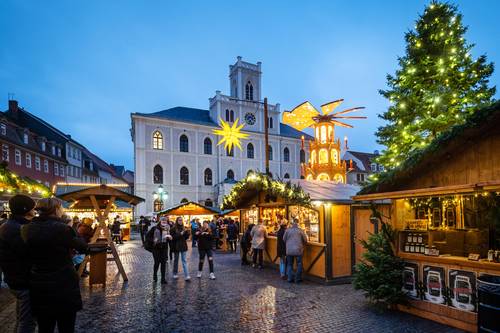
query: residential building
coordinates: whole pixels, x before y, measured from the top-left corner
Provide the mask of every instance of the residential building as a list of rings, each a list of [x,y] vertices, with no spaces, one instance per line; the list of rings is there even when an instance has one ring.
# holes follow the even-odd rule
[[[379,152],[375,149],[374,153],[359,152],[355,151],[347,150],[344,154],[342,159],[346,162],[347,172],[347,183],[350,184],[361,185],[368,181],[368,177],[373,174],[377,174],[384,171],[383,165],[377,163],[375,159],[379,156]]]

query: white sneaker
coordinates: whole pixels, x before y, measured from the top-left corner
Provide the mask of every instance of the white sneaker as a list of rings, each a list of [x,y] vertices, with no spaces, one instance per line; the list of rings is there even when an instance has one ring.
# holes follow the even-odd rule
[[[191,279],[191,278],[189,275],[185,277],[185,281],[190,281]]]
[[[209,277],[211,280],[215,280],[216,279],[214,273],[210,273]]]
[[[173,279],[178,279],[178,275],[177,274],[173,274]]]
[[[202,276],[202,272],[200,271],[198,272],[196,277],[199,278],[203,277]]]

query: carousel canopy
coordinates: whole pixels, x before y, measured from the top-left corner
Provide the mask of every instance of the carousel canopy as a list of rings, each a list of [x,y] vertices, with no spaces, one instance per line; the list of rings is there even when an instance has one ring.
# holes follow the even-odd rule
[[[90,209],[94,208],[91,197],[95,197],[96,200],[100,208],[104,209],[111,198],[115,198],[115,202],[121,201],[134,206],[144,201],[145,200],[141,198],[123,191],[117,188],[102,184],[102,185],[86,187],[78,190],[57,195],[58,198],[71,203],[69,208],[80,209]]]
[[[182,203],[178,205],[157,212],[158,215],[176,215],[178,216],[189,215],[193,216],[198,215],[211,215],[220,214],[220,211],[215,208],[202,205],[195,202],[191,202]]]

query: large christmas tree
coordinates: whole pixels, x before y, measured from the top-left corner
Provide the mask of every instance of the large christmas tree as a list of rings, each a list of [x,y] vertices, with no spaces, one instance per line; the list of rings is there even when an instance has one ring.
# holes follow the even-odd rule
[[[467,29],[462,23],[462,16],[454,5],[432,1],[419,18],[414,29],[406,33],[405,38],[407,44],[405,56],[399,58],[399,68],[394,76],[387,75],[388,89],[379,92],[390,101],[390,106],[386,112],[378,116],[389,123],[377,130],[378,142],[386,147],[378,161],[390,169],[396,167],[409,156],[412,151],[424,147],[440,133],[461,122],[478,107],[491,102],[496,89],[488,87],[489,79],[494,69],[493,64],[487,62],[485,54],[474,60],[470,52],[474,45],[467,43],[464,37]]]

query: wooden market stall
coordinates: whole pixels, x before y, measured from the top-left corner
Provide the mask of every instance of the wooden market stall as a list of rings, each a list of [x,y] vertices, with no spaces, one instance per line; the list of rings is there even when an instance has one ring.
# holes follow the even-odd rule
[[[251,174],[236,184],[231,191],[224,199],[223,208],[235,208],[239,210],[241,223],[243,231],[250,223],[257,224],[261,219],[269,232],[264,253],[264,260],[270,264],[277,264],[279,260],[276,253],[277,241],[275,235],[278,229],[278,219],[281,216],[289,221],[298,217],[300,227],[306,231],[309,241],[306,246],[303,259],[304,273],[308,278],[325,283],[341,283],[350,281],[353,263],[353,237],[351,223],[352,200],[349,198],[359,191],[359,187],[352,185],[340,184],[329,181],[303,180],[293,180],[288,183],[272,180],[260,174]]]
[[[119,188],[103,185],[93,186],[70,192],[59,195],[58,197],[63,200],[71,203],[71,207],[75,209],[93,209],[98,223],[95,231],[90,243],[91,246],[104,245],[110,247],[113,256],[112,260],[114,260],[124,281],[128,280],[114,243],[111,239],[110,231],[106,223],[115,202],[122,201],[134,206],[145,200],[143,199],[118,189]],[[106,284],[106,265],[107,259],[106,252],[101,252],[90,258],[91,264],[89,284]],[[88,255],[81,267],[83,269],[89,259]]]
[[[442,135],[392,174],[381,177],[381,181],[366,188],[353,199],[363,201],[391,199],[390,223],[398,230],[397,253],[406,262],[403,276],[404,288],[410,298],[410,306],[399,306],[401,310],[472,332],[476,332],[478,318],[477,279],[484,274],[500,276],[500,252],[500,231],[500,102],[491,107],[480,110],[463,125],[457,126]]]
[[[211,221],[213,217],[220,214],[220,211],[215,208],[202,205],[198,203],[190,201],[191,202],[182,203],[160,211],[155,213],[159,216],[167,215],[170,216],[175,220],[179,216],[183,218],[183,221],[187,226],[193,218],[199,218],[200,221],[207,220]]]

